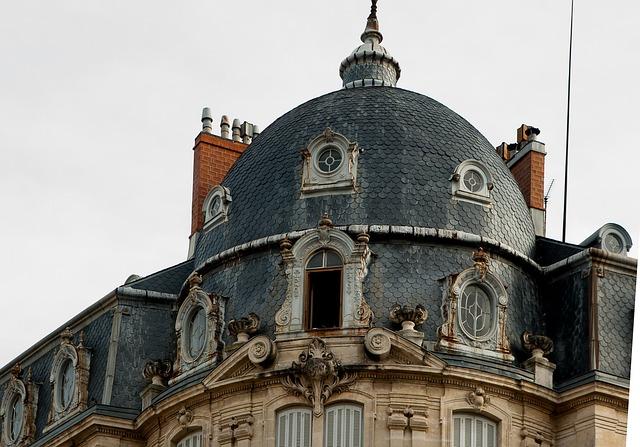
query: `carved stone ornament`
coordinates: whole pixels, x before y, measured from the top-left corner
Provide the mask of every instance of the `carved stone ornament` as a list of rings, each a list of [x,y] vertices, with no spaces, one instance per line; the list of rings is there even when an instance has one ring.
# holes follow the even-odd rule
[[[532,354],[532,357],[536,358],[540,358],[549,354],[553,351],[554,346],[553,341],[549,337],[542,335],[535,335],[531,334],[527,331],[524,331],[522,335],[522,344],[524,349]]]
[[[260,317],[251,311],[248,316],[235,320],[231,320],[228,324],[228,330],[230,334],[236,338],[238,343],[246,343],[249,339],[250,335],[256,333],[260,325]]]
[[[328,215],[324,214],[315,230],[309,231],[292,245],[290,240],[285,238],[280,244],[282,260],[282,265],[288,284],[285,299],[275,316],[276,333],[294,332],[304,330],[305,301],[304,296],[305,292],[305,267],[309,256],[322,249],[328,249],[337,252],[343,260],[342,291],[342,318],[341,327],[351,328],[356,327],[370,327],[373,316],[373,312],[363,296],[363,281],[367,274],[371,256],[371,252],[368,247],[368,235],[364,234],[359,235],[356,243],[346,232],[335,229]]]
[[[4,447],[20,447],[30,445],[34,440],[36,432],[35,422],[38,400],[39,385],[33,382],[31,368],[29,368],[25,378],[22,377],[22,368],[18,362],[11,370],[11,376],[4,389],[2,402],[0,404],[0,419],[2,423],[2,435],[0,439],[0,444]]]
[[[168,382],[171,384],[185,376],[189,372],[215,363],[221,360],[224,347],[222,339],[222,323],[224,319],[224,299],[216,294],[205,292],[201,287],[203,279],[199,273],[194,272],[188,277],[189,292],[180,305],[176,319],[175,329],[177,340],[177,354],[173,369],[175,377]]]
[[[176,416],[177,419],[179,424],[184,427],[188,426],[193,420],[193,412],[185,407],[183,406],[178,412]]]
[[[368,355],[377,360],[383,359],[391,352],[391,339],[382,328],[372,328],[366,333],[364,340],[365,349]]]
[[[505,288],[499,278],[490,272],[488,255],[482,248],[472,254],[474,265],[458,274],[451,275],[444,280],[443,295],[441,310],[444,322],[438,329],[438,340],[436,348],[442,350],[462,352],[510,361],[514,361],[507,336],[506,329],[508,302],[508,296]],[[461,303],[465,299],[471,303],[479,297],[488,300],[488,312],[483,315],[477,315],[467,308],[465,313]],[[473,318],[477,319],[483,317],[488,328],[481,334],[470,332],[468,319]],[[473,306],[477,310],[482,308],[478,306]]]
[[[334,354],[328,349],[324,341],[319,338],[314,338],[306,350],[299,355],[299,363],[293,362],[290,374],[281,379],[282,385],[291,393],[304,397],[312,404],[314,416],[319,417],[324,413],[324,403],[332,394],[344,391],[356,380],[356,374],[346,372],[339,361],[334,358]]]
[[[483,408],[490,403],[490,397],[486,395],[486,393],[482,387],[478,386],[475,390],[468,393],[467,397],[467,401],[470,405],[479,410]]]
[[[173,368],[173,364],[171,360],[155,360],[147,362],[144,368],[143,373],[144,378],[152,382],[152,384],[157,385],[165,386],[165,382],[171,377]]]
[[[419,325],[425,322],[428,314],[424,306],[418,304],[414,309],[408,305],[401,306],[400,304],[395,304],[391,309],[389,315],[389,319],[394,323],[402,325],[402,330],[413,330],[417,324]]]
[[[88,391],[90,364],[91,357],[89,348],[84,345],[84,332],[79,333],[77,346],[73,341],[73,332],[68,327],[60,334],[61,344],[54,356],[49,380],[51,387],[52,402],[50,408],[48,424],[43,431],[48,431],[69,416],[84,411],[88,405]]]
[[[250,361],[255,365],[266,366],[274,360],[277,354],[277,346],[268,336],[260,335],[251,340],[247,355]]]

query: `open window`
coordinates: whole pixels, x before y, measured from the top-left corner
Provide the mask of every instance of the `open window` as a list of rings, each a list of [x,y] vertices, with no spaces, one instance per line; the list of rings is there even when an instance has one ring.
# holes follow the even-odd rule
[[[307,287],[307,329],[333,328],[341,326],[343,260],[337,252],[325,249],[316,252],[308,260],[306,266],[306,276],[305,283]]]

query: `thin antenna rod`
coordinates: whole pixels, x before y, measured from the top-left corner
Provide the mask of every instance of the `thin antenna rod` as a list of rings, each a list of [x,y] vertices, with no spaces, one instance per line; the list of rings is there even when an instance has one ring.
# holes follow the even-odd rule
[[[566,136],[565,166],[564,179],[564,194],[563,217],[562,238],[562,242],[566,242],[567,205],[567,196],[568,174],[569,152],[569,142],[570,120],[570,110],[571,88],[571,74],[572,52],[573,31],[574,11],[574,0],[571,0],[571,19],[570,30],[569,53],[568,78],[567,105]]]

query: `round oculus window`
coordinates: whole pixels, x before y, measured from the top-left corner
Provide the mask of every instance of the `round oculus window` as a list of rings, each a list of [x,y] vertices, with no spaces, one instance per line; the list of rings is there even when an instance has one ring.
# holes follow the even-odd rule
[[[621,253],[623,249],[623,243],[621,239],[617,234],[613,233],[607,233],[604,238],[604,248],[608,251],[615,253]]]
[[[190,356],[195,359],[201,354],[204,348],[206,340],[206,328],[207,324],[206,319],[206,313],[204,307],[199,307],[190,316],[188,324],[188,351]]]
[[[22,429],[23,422],[24,406],[22,396],[17,393],[12,400],[9,411],[8,427],[8,432],[9,438],[11,442],[15,442],[19,439]]]
[[[322,173],[326,174],[330,174],[338,170],[342,163],[343,158],[342,153],[339,149],[333,146],[329,146],[321,150],[318,156],[317,161],[318,168]]]
[[[462,292],[460,297],[459,314],[460,325],[464,333],[470,337],[476,339],[482,339],[486,338],[491,334],[494,320],[492,301],[484,289],[477,285],[472,284],[465,287]]]
[[[463,178],[463,182],[465,189],[471,192],[476,193],[483,189],[485,182],[483,177],[477,170],[469,169],[464,173]]]
[[[60,371],[58,387],[58,401],[62,409],[66,409],[70,405],[75,387],[75,372],[72,360],[67,358],[64,362]]]

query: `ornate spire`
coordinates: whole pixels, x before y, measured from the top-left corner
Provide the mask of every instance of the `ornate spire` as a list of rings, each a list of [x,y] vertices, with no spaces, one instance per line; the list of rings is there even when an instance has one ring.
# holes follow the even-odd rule
[[[365,29],[361,36],[362,45],[357,48],[340,64],[340,75],[343,81],[343,86],[347,88],[373,86],[395,86],[400,74],[400,68],[398,63],[381,44],[383,37],[379,30],[379,25],[377,15],[377,0],[372,0],[371,11],[368,17]]]

